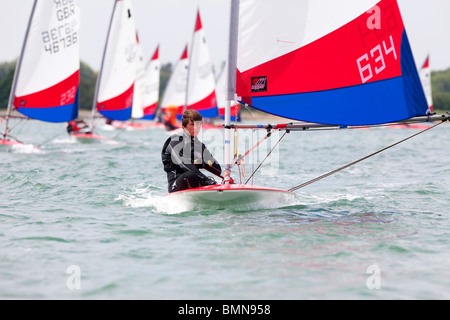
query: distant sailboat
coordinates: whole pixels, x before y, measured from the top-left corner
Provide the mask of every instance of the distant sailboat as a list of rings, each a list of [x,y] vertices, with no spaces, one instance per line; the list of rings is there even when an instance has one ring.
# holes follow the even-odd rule
[[[189,63],[185,109],[195,109],[201,114],[203,118],[214,118],[218,116],[217,103],[215,89],[215,81],[212,62],[207,44],[205,32],[202,23],[199,10],[198,9],[189,59]]]
[[[420,79],[426,98],[429,108],[429,112],[430,114],[434,112],[432,96],[431,81],[431,70],[429,62],[429,57],[428,55],[419,72]],[[394,124],[387,127],[392,128],[416,129],[425,129],[430,126],[426,124]]]
[[[133,95],[133,100],[131,118],[134,119],[139,119],[144,116],[145,90],[145,65],[143,55],[143,49],[136,31],[136,54],[137,54],[135,62],[136,71]]]
[[[22,49],[16,68],[11,90],[6,117],[6,124],[0,144],[7,145],[13,145],[19,143],[16,139],[11,141],[9,131],[9,120],[13,105],[21,113],[30,118],[52,123],[66,122],[76,118],[78,114],[78,98],[80,61],[79,56],[79,9],[75,1],[68,2],[40,0],[35,0],[33,6]]]
[[[146,73],[142,46],[139,39],[138,33],[136,33],[137,58],[136,59],[136,76],[134,86],[133,95],[133,99],[131,117],[131,121],[116,121],[110,125],[116,128],[126,129],[130,128],[137,129],[143,129],[147,128],[141,123],[133,122],[137,119],[141,119],[144,115],[144,109],[146,101]]]
[[[421,81],[425,94],[430,111],[430,112],[434,112],[432,95],[431,76],[430,59],[428,55],[425,61],[420,70],[419,76],[420,74]]]
[[[145,87],[144,85],[145,96],[143,112],[144,114],[142,119],[147,120],[154,120],[156,114],[159,97],[160,78],[160,74],[161,64],[159,57],[159,45],[155,51],[152,57],[148,63],[145,69]]]
[[[172,114],[176,107],[177,111],[177,119],[180,120],[184,110],[191,109],[195,109],[206,119],[211,119],[218,116],[217,100],[215,90],[215,81],[212,63],[208,47],[204,30],[202,24],[199,11],[197,11],[196,21],[192,39],[191,50],[188,57],[187,46],[176,65],[166,88],[161,104],[163,113],[167,114],[165,122],[171,121],[168,114]],[[173,122],[169,127],[173,129]]]
[[[175,65],[172,73],[170,77],[163,95],[161,103],[161,110],[167,117],[168,109],[172,109],[176,114],[176,118],[181,119],[182,114],[184,111],[184,107],[186,100],[186,90],[188,70],[188,49],[187,44],[180,58]]]
[[[91,132],[94,132],[94,118],[97,111],[106,118],[112,120],[126,121],[132,117],[133,95],[135,87],[137,64],[139,60],[139,48],[131,1],[132,0],[115,0],[103,56],[102,63],[97,81],[92,110],[91,123]],[[98,138],[98,136],[93,135],[92,138]]]

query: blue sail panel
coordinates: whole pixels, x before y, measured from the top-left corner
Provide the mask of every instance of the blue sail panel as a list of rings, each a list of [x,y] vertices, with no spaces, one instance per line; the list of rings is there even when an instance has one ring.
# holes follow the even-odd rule
[[[121,121],[125,121],[131,118],[132,107],[129,107],[129,108],[117,110],[103,110],[98,112],[108,119],[109,119]]]

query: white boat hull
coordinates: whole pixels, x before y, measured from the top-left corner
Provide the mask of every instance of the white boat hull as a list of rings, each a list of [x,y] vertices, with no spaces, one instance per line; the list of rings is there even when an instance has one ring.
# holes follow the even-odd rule
[[[232,185],[216,185],[197,188],[185,190],[167,194],[166,196],[175,201],[214,207],[220,206],[225,208],[246,205],[255,205],[259,207],[266,207],[274,205],[279,207],[291,203],[295,197],[294,193],[283,190],[264,187],[234,184]]]

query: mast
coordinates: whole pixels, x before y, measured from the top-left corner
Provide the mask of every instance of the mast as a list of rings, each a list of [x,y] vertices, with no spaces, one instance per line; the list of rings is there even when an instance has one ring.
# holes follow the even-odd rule
[[[191,50],[192,51],[188,52],[188,68],[186,84],[186,91],[184,107],[184,111],[188,110],[187,109],[188,104],[189,88],[189,81],[190,73],[192,62],[192,52],[194,47],[195,33],[197,29],[197,23],[199,18],[199,10],[197,7],[197,12],[196,19],[192,36],[191,45]]]
[[[227,87],[226,98],[227,102],[225,108],[224,126],[225,130],[224,153],[225,166],[224,177],[224,184],[230,184],[231,164],[231,119],[230,121],[231,113],[231,104],[234,102],[236,94],[236,80],[237,58],[238,37],[239,15],[239,10],[240,0],[232,0],[231,5],[229,38],[228,59],[227,82]]]
[[[19,58],[17,62],[15,71],[9,97],[6,115],[5,120],[6,120],[5,129],[3,134],[3,138],[5,141],[7,134],[10,115],[12,111],[12,107],[14,102],[14,98],[17,85],[17,81],[18,77],[20,71],[23,58],[31,27],[31,23],[33,19],[38,0],[35,0],[33,4],[32,10],[30,16],[24,40]]]
[[[114,4],[109,26],[106,40],[103,53],[101,65],[97,79],[96,84],[94,95],[92,110],[91,115],[91,130],[93,133],[94,127],[94,118],[97,105],[98,96],[99,92],[98,92],[101,79],[103,71],[106,54],[108,46],[109,39],[111,31],[116,8],[118,0],[116,0]]]

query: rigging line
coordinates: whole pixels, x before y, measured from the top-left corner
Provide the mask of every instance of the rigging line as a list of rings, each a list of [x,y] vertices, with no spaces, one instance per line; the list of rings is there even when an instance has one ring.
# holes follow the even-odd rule
[[[289,133],[288,129],[281,137],[274,146],[263,160],[253,172],[250,177],[249,177],[245,183],[246,185],[251,178],[252,180],[252,178],[257,171],[262,165],[266,159],[270,156],[272,152],[277,146],[281,141],[287,133]]]
[[[391,148],[417,136],[429,130],[434,128],[439,125],[443,123],[444,121],[441,122],[436,124],[415,134],[404,139],[391,145],[371,154],[351,163],[320,176],[304,183],[292,188],[287,191],[292,192],[307,186],[339,172],[360,162],[376,155]]]
[[[114,136],[110,139],[115,140],[126,131],[126,128],[119,128],[120,131]]]
[[[44,145],[55,139],[63,134],[67,133],[66,132],[62,132],[58,134],[47,140],[46,140],[39,145],[38,144],[37,148],[41,148]]]
[[[241,156],[234,162],[232,166],[234,166],[236,164],[240,164],[241,159],[245,158],[248,154],[254,150],[267,139],[271,136],[271,132],[269,130],[266,135],[255,145],[248,150],[245,154]]]

